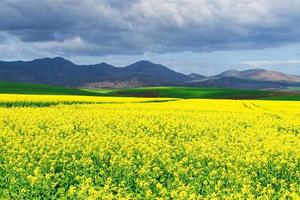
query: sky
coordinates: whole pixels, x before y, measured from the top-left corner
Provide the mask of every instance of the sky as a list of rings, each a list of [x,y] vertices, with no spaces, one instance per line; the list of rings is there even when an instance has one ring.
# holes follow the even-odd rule
[[[252,68],[262,68],[279,71],[290,74],[300,75],[300,0],[294,0],[25,0],[0,0],[0,60],[30,60],[38,58],[62,56],[78,64],[91,64],[105,62],[121,67],[142,60],[147,60],[165,65],[172,69],[186,74],[191,73],[197,73],[205,75],[212,75],[230,69],[242,70]]]

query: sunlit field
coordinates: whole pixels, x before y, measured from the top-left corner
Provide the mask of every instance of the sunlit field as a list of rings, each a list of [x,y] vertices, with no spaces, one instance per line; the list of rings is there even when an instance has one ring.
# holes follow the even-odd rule
[[[70,96],[0,95],[0,198],[9,199],[173,199],[259,199],[300,198],[300,102],[244,100],[196,100],[128,98]]]

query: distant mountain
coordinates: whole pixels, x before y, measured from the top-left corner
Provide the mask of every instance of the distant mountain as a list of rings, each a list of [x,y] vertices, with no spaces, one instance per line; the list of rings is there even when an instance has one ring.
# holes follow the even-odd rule
[[[115,67],[106,63],[102,63],[93,65],[77,65],[68,60],[60,57],[54,58],[44,58],[26,62],[22,61],[4,62],[0,60],[0,81],[4,81],[58,85],[69,87],[111,88],[137,87],[146,86],[194,86],[217,87],[242,88],[276,88],[292,86],[300,86],[300,77],[288,75],[278,72],[261,69],[253,69],[242,71],[230,70],[214,76],[207,77],[197,74],[193,74],[185,75],[174,71],[162,65],[152,63],[148,61],[140,61],[125,67]]]
[[[79,86],[88,82],[92,82],[102,80],[106,75],[113,74],[114,71],[118,71],[112,66],[104,63],[96,65],[83,66],[79,66],[69,61],[59,57],[55,58],[49,58],[41,59],[25,62],[21,61],[11,62],[0,62],[0,80],[4,81],[8,81],[30,83],[34,83],[56,85],[70,86],[71,87],[75,86]]]
[[[125,72],[125,77],[133,77],[139,80],[142,80],[149,85],[180,85],[186,81],[190,80],[189,79],[186,75],[176,72],[164,66],[159,64],[155,64],[148,61],[142,61],[138,62],[123,68],[122,71]]]
[[[84,85],[85,87],[96,88],[118,88],[130,87],[153,86],[169,86],[167,85],[176,86],[184,85],[183,84],[190,79],[185,75],[174,71],[162,65],[152,63],[148,61],[140,61],[125,67],[121,68],[114,68],[117,70],[112,73],[106,76],[103,80],[90,82]]]
[[[201,80],[206,78],[208,77],[198,74],[192,73],[187,76],[192,80]]]
[[[281,82],[273,81],[260,81],[248,79],[243,79],[231,76],[227,76],[229,77],[212,78],[208,78],[200,81],[192,82],[189,83],[190,86],[205,87],[211,87],[226,88],[257,89],[262,89],[281,88],[293,86],[300,86],[300,83]]]
[[[284,74],[284,73],[272,71],[261,69],[251,69],[243,71],[232,70],[226,71],[220,74],[213,77],[214,78],[234,77],[241,79],[253,80],[260,81],[273,81],[278,82],[276,81],[285,82],[300,82],[300,76],[293,76]]]
[[[298,76],[287,75],[283,73],[261,69],[250,69],[243,71],[234,70],[230,70],[220,73],[220,74],[196,81],[190,81],[190,85],[194,86],[213,87],[219,87],[240,88],[257,89],[278,88],[294,86],[300,86],[300,77]]]
[[[21,61],[9,62],[0,62],[0,80],[5,81],[45,84],[66,86],[71,87],[88,86],[101,87],[118,85],[123,87],[132,86],[148,86],[171,85],[180,85],[189,79],[186,75],[178,73],[164,66],[145,61],[141,61],[125,67],[120,68],[104,63],[93,65],[77,65],[61,57],[57,57],[55,58],[46,58],[25,62]]]
[[[218,78],[229,77],[234,77],[238,76],[238,75],[240,71],[234,70],[227,70],[229,71],[225,71],[223,72],[218,75],[211,77],[213,78],[214,77]]]

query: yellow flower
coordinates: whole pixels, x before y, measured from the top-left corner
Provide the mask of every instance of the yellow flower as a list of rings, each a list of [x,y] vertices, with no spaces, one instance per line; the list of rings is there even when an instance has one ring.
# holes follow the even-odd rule
[[[299,171],[300,149],[300,102],[260,101],[206,100],[154,99],[166,102],[149,102],[155,100],[150,98],[124,98],[102,97],[68,96],[12,95],[0,94],[0,185],[0,197],[11,199],[41,199],[45,197],[61,199],[69,198],[88,199],[244,199],[287,199],[285,198],[298,199],[300,194]],[[7,102],[15,107],[5,107]]]

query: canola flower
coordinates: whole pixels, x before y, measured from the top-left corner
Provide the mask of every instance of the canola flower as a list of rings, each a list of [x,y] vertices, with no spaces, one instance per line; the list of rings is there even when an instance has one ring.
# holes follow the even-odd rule
[[[300,102],[262,101],[204,100],[179,100],[167,102],[150,102],[154,100],[132,98],[129,102],[128,98],[65,97],[47,96],[14,96],[0,95],[0,102],[12,103],[25,102],[34,102],[77,101],[86,103],[70,105],[59,104],[45,107],[19,106],[0,107],[0,198],[7,199],[300,199]],[[87,104],[95,102],[109,102],[105,104]]]
[[[80,96],[52,95],[27,95],[17,94],[19,95],[13,94],[0,94],[0,107],[24,107],[22,106],[29,107],[27,106],[36,107],[43,107],[59,105],[85,104],[93,104],[116,103],[131,103],[136,102],[134,103],[147,102],[157,102],[172,101],[177,100],[174,98],[162,98],[158,99],[154,98],[140,98],[128,97],[124,98],[124,97],[120,98],[116,97],[92,97]]]

